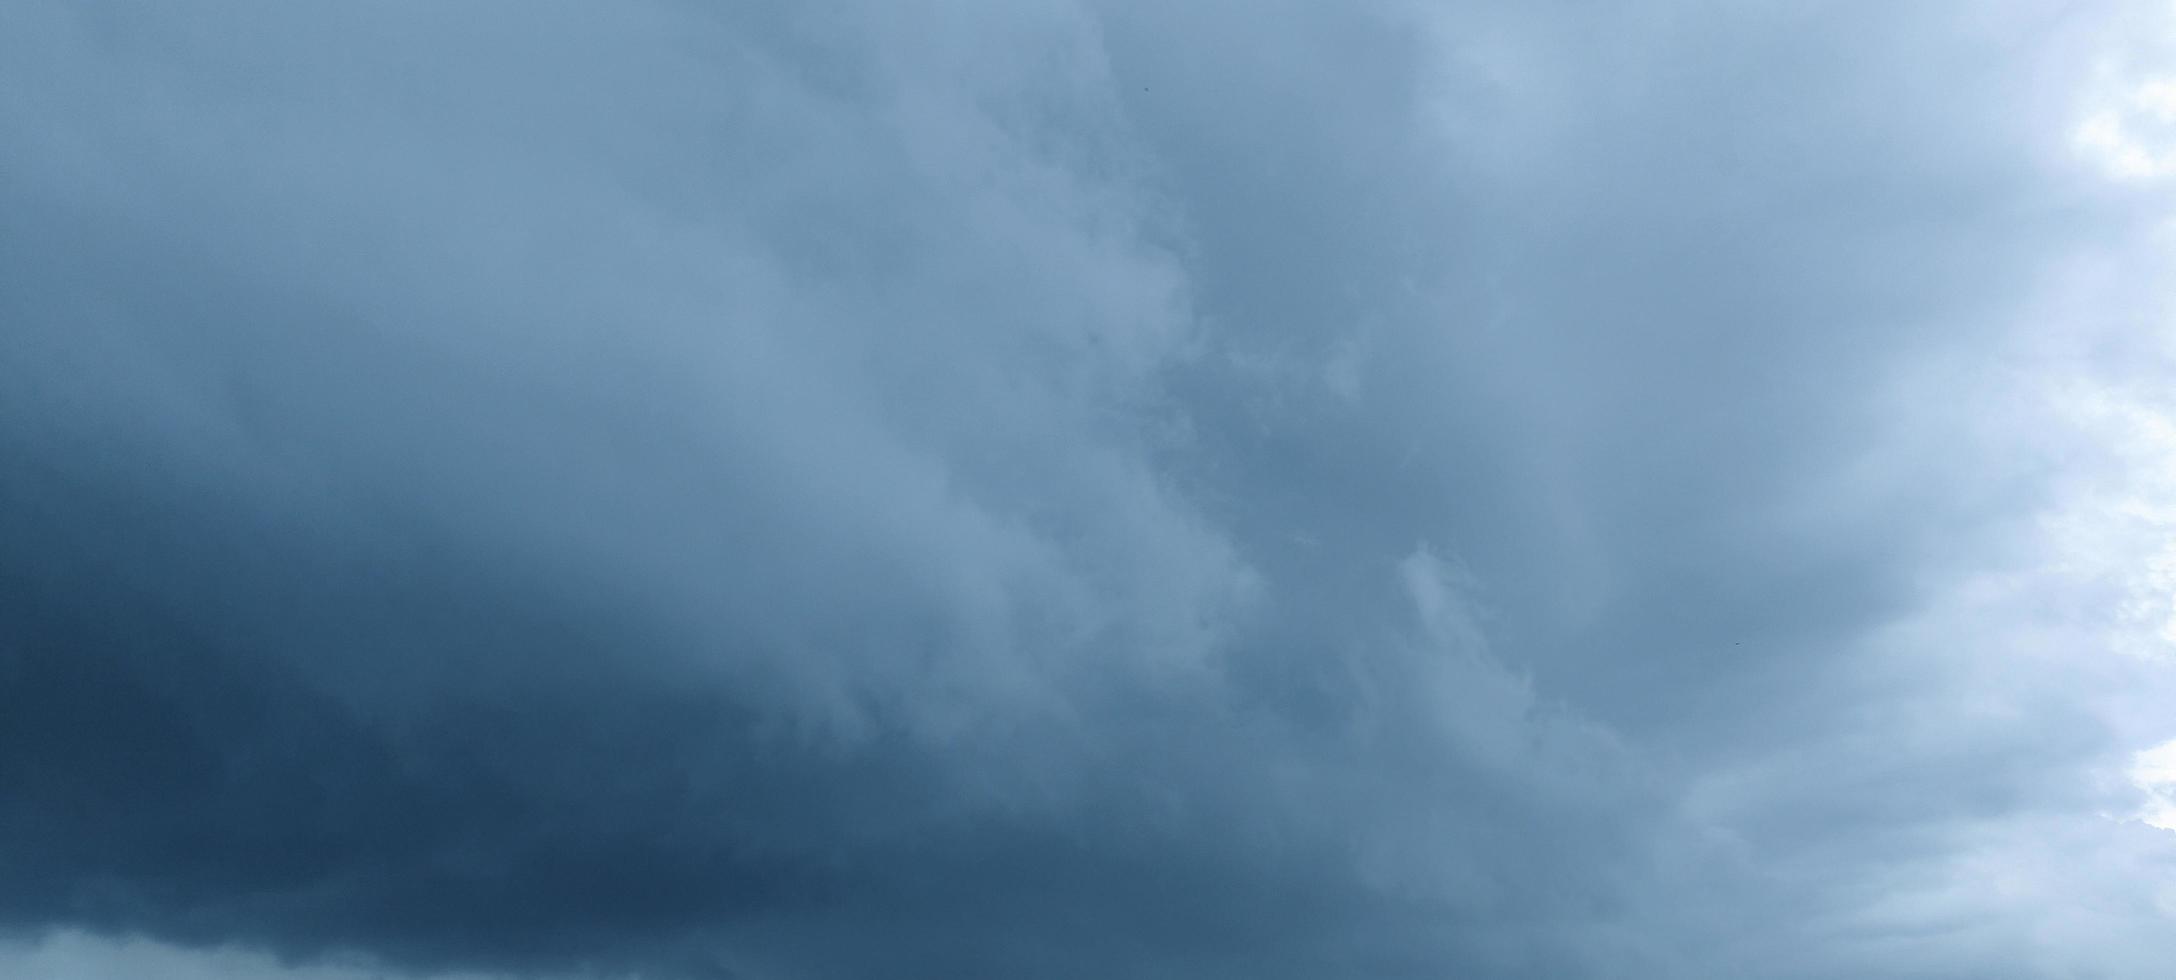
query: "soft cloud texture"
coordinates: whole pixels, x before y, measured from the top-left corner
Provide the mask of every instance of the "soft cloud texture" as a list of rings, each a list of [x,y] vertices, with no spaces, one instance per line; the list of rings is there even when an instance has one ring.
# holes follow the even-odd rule
[[[341,979],[365,970],[500,977],[2147,977],[2176,953],[2160,744],[2169,739],[2167,364],[2161,186],[2123,154],[2157,104],[2109,65],[2166,12],[2121,4],[1028,3],[179,5],[27,1],[0,34],[0,597],[0,924],[22,939],[0,962],[65,978],[139,969]]]

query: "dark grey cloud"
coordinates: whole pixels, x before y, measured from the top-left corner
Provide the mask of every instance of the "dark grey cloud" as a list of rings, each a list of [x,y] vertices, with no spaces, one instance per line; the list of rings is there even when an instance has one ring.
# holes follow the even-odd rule
[[[2036,571],[2047,546],[2032,534],[2085,442],[2009,386],[2062,270],[2140,234],[2136,206],[2064,157],[2070,88],[2120,12],[2060,5],[1373,4],[386,4],[346,9],[30,2],[0,32],[0,323],[0,926],[21,935],[136,936],[300,972],[353,956],[401,970],[681,976],[1685,977],[2141,975],[2165,953],[2164,831],[2108,819],[2138,795],[2110,773],[2147,734],[2160,676],[2143,660],[2072,665],[2106,604],[2092,585]],[[2132,292],[2106,285],[2059,312],[2101,325]]]

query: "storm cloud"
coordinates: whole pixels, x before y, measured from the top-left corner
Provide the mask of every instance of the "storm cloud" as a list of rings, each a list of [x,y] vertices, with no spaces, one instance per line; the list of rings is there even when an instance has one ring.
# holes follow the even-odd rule
[[[2147,977],[2176,955],[2176,820],[2154,815],[2176,785],[2149,749],[2172,738],[2176,501],[2161,179],[2151,37],[2176,25],[2147,4],[1020,2],[175,4],[18,0],[0,15],[0,888],[0,967],[62,979],[128,975],[574,977]]]

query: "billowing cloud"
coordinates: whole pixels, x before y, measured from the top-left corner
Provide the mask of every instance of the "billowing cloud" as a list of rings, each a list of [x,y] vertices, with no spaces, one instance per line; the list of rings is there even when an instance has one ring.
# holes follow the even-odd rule
[[[376,969],[461,977],[1507,977],[2148,976],[2175,951],[2162,743],[2169,739],[2167,417],[2161,185],[2122,156],[2157,110],[2152,82],[2110,80],[2108,57],[2160,14],[2115,3],[1715,4],[890,3],[202,5],[30,1],[0,35],[0,541],[0,925],[22,940],[0,962],[77,977],[147,969],[326,979]]]

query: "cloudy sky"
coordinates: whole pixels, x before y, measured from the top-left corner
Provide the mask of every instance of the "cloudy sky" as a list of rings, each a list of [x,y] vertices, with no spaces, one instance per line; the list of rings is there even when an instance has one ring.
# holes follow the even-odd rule
[[[2176,7],[2128,0],[1182,0],[375,0],[357,3],[11,0],[0,7],[0,974],[37,980],[848,980],[852,978],[1597,978],[2151,978],[2176,959]]]

